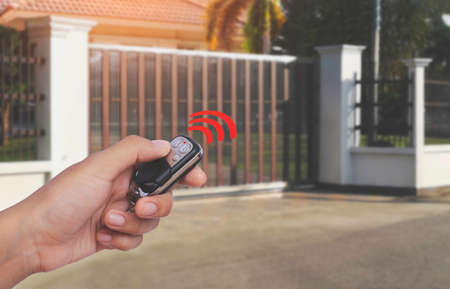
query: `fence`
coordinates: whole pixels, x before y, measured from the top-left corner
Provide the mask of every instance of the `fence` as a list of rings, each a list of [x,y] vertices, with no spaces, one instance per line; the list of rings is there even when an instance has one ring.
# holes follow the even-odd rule
[[[282,150],[283,158],[283,179],[292,185],[298,185],[316,183],[318,176],[318,171],[319,123],[319,93],[320,89],[318,63],[315,59],[300,59],[299,61],[291,64],[289,70],[292,84],[290,87],[291,91],[288,99],[283,104],[283,110],[279,112],[282,116],[283,132]]]
[[[413,117],[413,101],[411,97],[412,82],[405,73],[405,77],[396,79],[384,79],[374,80],[364,76],[362,80],[355,80],[356,85],[361,85],[361,99],[357,101],[355,108],[361,116],[361,122],[355,129],[359,136],[356,146],[366,147],[410,147],[413,143],[412,131]]]
[[[43,60],[34,56],[34,48],[28,44],[26,38],[15,35],[11,37],[0,39],[0,161],[18,161],[37,160],[37,142],[39,137],[44,134],[43,130],[39,129],[38,120],[36,117],[36,109],[43,98],[44,97],[35,93],[35,75],[34,70],[35,66],[43,62]]]
[[[186,133],[202,143],[207,152],[201,166],[208,172],[210,185],[229,185],[262,182],[269,182],[291,177],[300,180],[310,179],[311,173],[307,163],[308,157],[303,157],[305,165],[284,166],[286,147],[290,151],[298,149],[298,156],[309,154],[311,143],[308,139],[308,131],[299,126],[298,130],[284,126],[286,103],[296,104],[291,97],[292,91],[296,90],[293,83],[292,63],[296,58],[284,56],[264,56],[151,48],[98,45],[90,45],[90,151],[94,152],[104,148],[130,134],[135,134],[154,139],[169,139],[180,133]],[[187,132],[187,124],[191,113],[208,109],[223,111],[234,119],[238,129],[238,136],[234,141],[229,139],[206,146],[206,139],[195,133]],[[298,120],[299,116],[292,115],[292,121]],[[302,109],[308,111],[307,106]]]
[[[450,81],[427,79],[425,86],[426,94],[425,101],[426,109],[425,113],[426,131],[425,129],[426,137],[426,144],[450,144]]]

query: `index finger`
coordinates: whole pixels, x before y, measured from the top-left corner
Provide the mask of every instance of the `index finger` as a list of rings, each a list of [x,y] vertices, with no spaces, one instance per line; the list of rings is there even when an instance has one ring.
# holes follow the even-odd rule
[[[180,182],[182,184],[193,187],[199,187],[203,186],[206,182],[207,181],[207,177],[204,171],[199,167],[196,167],[190,171]]]
[[[165,157],[170,152],[170,145],[167,141],[159,140],[151,141],[145,138],[136,136],[129,136],[116,144],[102,151],[92,155],[84,161],[88,171],[89,170],[93,174],[106,179],[112,181],[124,171],[138,163],[151,161]]]

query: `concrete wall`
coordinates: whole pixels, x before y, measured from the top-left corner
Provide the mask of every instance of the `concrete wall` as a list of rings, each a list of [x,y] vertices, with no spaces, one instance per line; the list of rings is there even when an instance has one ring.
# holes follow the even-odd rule
[[[387,187],[410,188],[415,188],[415,155],[413,149],[377,148],[355,148],[357,147],[351,149],[352,161],[351,165],[352,173],[352,184],[360,186],[374,186]]]
[[[354,186],[391,187],[411,189],[419,192],[434,188],[450,187],[450,146],[425,146],[424,142],[425,136],[425,69],[432,60],[417,58],[402,61],[408,68],[409,74],[413,81],[410,91],[410,98],[413,102],[412,143],[411,148],[368,148],[360,147],[360,137],[354,128],[360,125],[360,111],[355,105],[360,99],[360,86],[354,82],[361,76],[361,55],[364,48],[356,46],[341,45],[322,47],[318,48],[321,58],[320,129],[319,182],[329,184],[345,186]]]
[[[426,146],[423,152],[421,168],[421,172],[422,178],[423,188],[434,188],[439,187],[450,186],[450,145],[437,145],[435,146]]]
[[[53,177],[69,166],[85,158],[88,154],[88,122],[89,118],[88,79],[88,32],[95,23],[91,21],[51,16],[31,20],[26,24],[30,43],[36,45],[36,55],[45,59],[44,64],[36,66],[36,89],[38,93],[45,95],[45,100],[39,104],[36,113],[39,127],[45,129],[46,133],[38,142],[38,158],[42,161],[25,162],[0,163],[0,210],[5,208],[25,198],[45,183],[49,178]]]
[[[51,162],[28,162],[6,163],[0,163],[0,211],[24,199],[40,187],[45,184],[48,179],[51,169]]]

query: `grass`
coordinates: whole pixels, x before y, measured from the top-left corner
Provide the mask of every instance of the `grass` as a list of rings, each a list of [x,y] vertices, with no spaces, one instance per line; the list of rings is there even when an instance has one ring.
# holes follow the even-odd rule
[[[450,144],[450,138],[433,138],[427,137],[425,141],[425,144],[428,145],[439,145]]]
[[[409,137],[405,136],[383,135],[377,135],[377,147],[389,147],[402,148],[409,147],[410,140]],[[360,147],[367,147],[368,145],[368,136],[366,135],[361,134],[360,145]]]
[[[377,140],[380,147],[390,147],[401,148],[410,147],[410,141],[409,137],[405,136],[384,135],[378,136]],[[450,138],[441,138],[425,137],[425,145],[437,145],[450,144]],[[367,135],[361,135],[361,147],[367,147]]]
[[[11,139],[7,145],[0,146],[0,162],[24,161],[35,160],[36,158],[36,139],[33,137],[26,137],[24,138],[19,138]]]
[[[294,181],[296,171],[295,158],[296,149],[301,149],[301,164],[300,171],[301,179],[306,179],[308,174],[308,139],[307,135],[301,135],[301,141],[300,148],[296,148],[295,141],[295,135],[291,134],[289,137],[289,154],[290,160],[288,168],[289,172],[290,180]],[[264,152],[263,156],[264,162],[264,175],[265,179],[270,180],[272,167],[271,160],[272,153],[271,150],[271,134],[264,134]],[[237,151],[237,168],[238,174],[244,174],[245,166],[245,140],[243,135],[238,136],[237,143],[238,148]],[[257,175],[259,166],[258,161],[259,154],[258,145],[258,133],[253,133],[251,137],[252,142],[251,151],[251,170],[252,174]],[[284,139],[282,134],[278,134],[277,139],[278,148],[276,153],[277,157],[277,171],[278,179],[282,179],[283,169],[283,143]],[[228,141],[224,143],[223,166],[231,166],[231,142]],[[217,160],[217,144],[215,143],[209,146],[208,161],[215,164]]]

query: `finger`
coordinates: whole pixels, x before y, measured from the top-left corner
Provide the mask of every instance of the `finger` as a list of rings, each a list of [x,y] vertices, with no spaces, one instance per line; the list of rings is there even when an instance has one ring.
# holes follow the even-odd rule
[[[126,212],[130,206],[130,205],[129,201],[123,198],[122,199],[114,201],[108,205],[108,206],[104,211],[104,212],[108,212],[112,210],[124,212]]]
[[[106,230],[102,230],[98,232],[96,237],[99,244],[97,251],[104,249],[118,249],[123,251],[127,251],[138,247],[142,243],[143,239],[143,235],[135,236],[114,232],[110,232]]]
[[[142,198],[138,201],[135,207],[135,212],[138,217],[144,219],[161,217],[165,217],[169,215],[171,211],[173,204],[173,197],[171,192],[169,192],[164,194],[160,195]]]
[[[170,145],[167,141],[157,140],[153,141],[137,136],[129,136],[121,141],[105,150],[92,155],[83,162],[87,170],[93,174],[102,177],[107,180],[112,181],[124,171],[137,163],[146,162],[162,158],[168,154],[170,150]]]
[[[180,184],[183,184],[189,186],[195,187],[199,187],[203,186],[206,182],[207,181],[207,177],[204,171],[199,167],[196,167],[189,172],[180,182]]]
[[[159,218],[147,219],[140,219],[134,214],[117,210],[110,210],[104,217],[104,224],[110,229],[114,231],[134,235],[141,235],[149,232],[153,230],[158,226],[159,222]]]
[[[129,191],[130,185],[130,181],[132,177],[132,175],[135,169],[130,167],[130,168],[123,171],[113,182],[112,189],[113,187],[111,202],[119,201],[124,199],[126,195]]]

